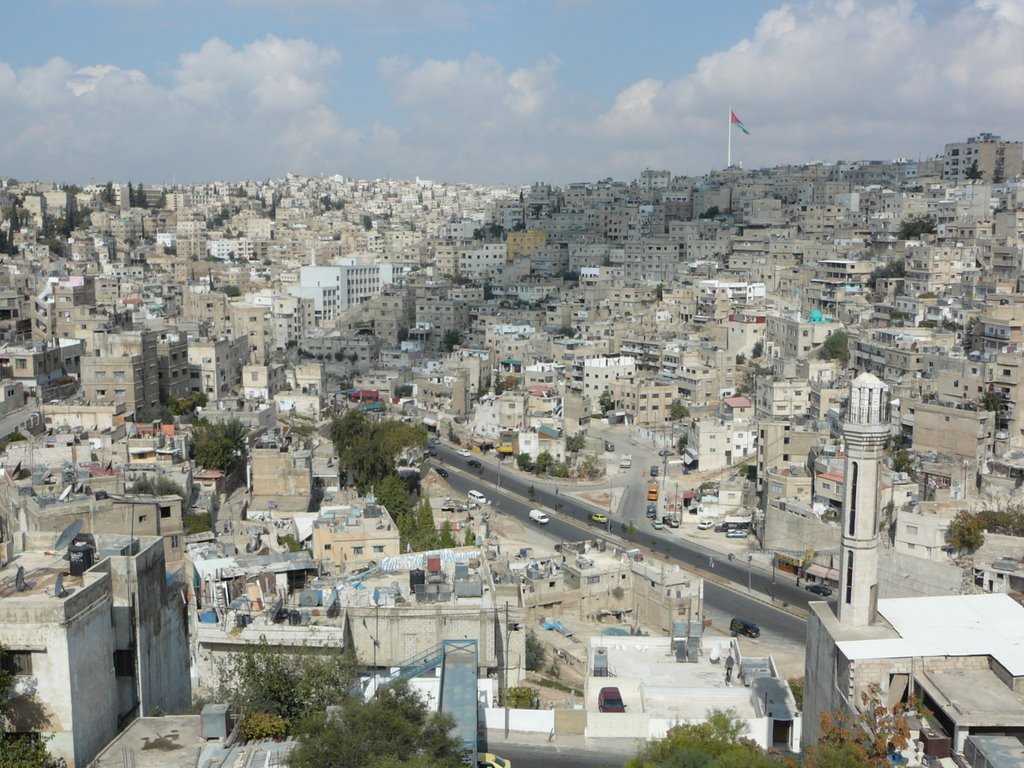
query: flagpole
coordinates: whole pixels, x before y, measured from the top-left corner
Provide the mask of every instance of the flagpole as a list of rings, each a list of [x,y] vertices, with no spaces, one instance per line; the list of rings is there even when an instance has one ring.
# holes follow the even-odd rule
[[[727,117],[727,130],[728,134],[727,147],[727,169],[731,167],[731,143],[732,131],[731,127],[732,123],[732,109],[730,105]]]

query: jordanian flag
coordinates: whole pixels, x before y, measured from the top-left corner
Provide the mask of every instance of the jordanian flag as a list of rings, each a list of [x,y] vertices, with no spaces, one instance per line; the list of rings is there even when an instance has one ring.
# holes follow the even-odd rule
[[[730,110],[730,120],[731,124],[739,128],[745,135],[750,135],[750,133],[743,123],[733,110]]]

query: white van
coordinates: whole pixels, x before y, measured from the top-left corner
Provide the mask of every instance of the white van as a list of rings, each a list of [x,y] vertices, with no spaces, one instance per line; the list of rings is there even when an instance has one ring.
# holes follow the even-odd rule
[[[480,505],[485,505],[489,503],[482,493],[476,490],[470,490],[467,495],[470,502]]]
[[[529,512],[529,518],[534,522],[541,525],[548,524],[549,518],[547,514],[541,510],[537,509],[531,509]]]

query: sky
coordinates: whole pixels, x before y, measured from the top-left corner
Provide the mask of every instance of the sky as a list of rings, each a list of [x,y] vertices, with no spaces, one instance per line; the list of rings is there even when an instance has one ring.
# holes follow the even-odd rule
[[[288,173],[515,185],[634,178],[647,167],[696,176],[725,166],[730,105],[751,133],[733,131],[733,161],[749,168],[810,161],[922,159],[941,153],[944,144],[989,130],[1008,140],[1024,139],[1024,0],[730,0],[721,3],[686,0],[35,0],[5,4],[0,64],[0,176],[83,184],[111,180],[157,183],[276,178]]]

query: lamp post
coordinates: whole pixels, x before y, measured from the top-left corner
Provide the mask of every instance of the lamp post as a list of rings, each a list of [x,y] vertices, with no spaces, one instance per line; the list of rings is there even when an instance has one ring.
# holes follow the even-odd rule
[[[610,532],[611,528],[612,503],[613,501],[613,477],[610,471],[608,473],[609,483],[608,513],[606,523],[606,531]]]
[[[748,594],[752,592],[751,583],[751,572],[752,558],[752,554],[748,554]]]

